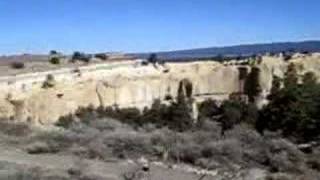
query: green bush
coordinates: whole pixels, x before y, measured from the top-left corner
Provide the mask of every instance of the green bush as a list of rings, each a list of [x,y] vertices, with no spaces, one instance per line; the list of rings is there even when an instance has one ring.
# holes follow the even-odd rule
[[[269,97],[270,103],[260,111],[259,121],[257,123],[257,129],[262,132],[265,129],[276,131],[281,131],[285,137],[289,137],[301,142],[310,141],[316,139],[320,134],[318,130],[320,127],[320,115],[319,111],[320,103],[320,93],[318,90],[320,86],[316,81],[313,74],[306,73],[303,79],[303,83],[299,85],[297,73],[294,66],[290,65],[284,79],[284,88],[280,89],[277,87],[273,87],[272,93]]]
[[[0,132],[2,132],[2,133],[10,136],[14,136],[21,137],[29,135],[32,131],[29,125],[25,123],[18,123],[10,122],[6,120],[0,120],[0,127],[1,125]]]
[[[216,117],[214,116],[218,116],[221,115],[221,108],[218,106],[216,101],[211,99],[208,99],[199,104],[198,108],[199,110],[199,120],[203,120],[208,118],[211,119]]]
[[[284,61],[288,61],[292,59],[292,55],[288,54],[284,54],[284,58],[283,56]]]
[[[73,53],[71,60],[72,62],[81,61],[87,63],[89,63],[91,60],[91,55],[90,55],[80,52],[77,51]]]
[[[21,69],[25,68],[25,64],[22,62],[12,62],[11,65],[12,68],[15,69]]]
[[[50,59],[50,63],[56,65],[60,64],[61,62],[60,63],[60,58],[56,57],[51,57]]]
[[[66,128],[70,128],[74,121],[74,116],[70,114],[70,115],[60,117],[56,123],[55,124],[56,126]]]
[[[53,88],[55,85],[55,80],[53,75],[52,74],[48,74],[45,81],[43,83],[42,88],[46,89],[51,88]]]
[[[59,54],[58,51],[54,50],[52,50],[48,53],[52,56],[52,55],[56,55]]]
[[[152,64],[156,64],[158,61],[158,59],[157,54],[153,53],[151,54],[150,55],[147,60],[148,62]]]
[[[103,53],[99,53],[101,54],[97,54],[93,55],[96,56],[94,57],[101,60],[105,60],[104,61],[108,59],[108,55],[107,55]]]

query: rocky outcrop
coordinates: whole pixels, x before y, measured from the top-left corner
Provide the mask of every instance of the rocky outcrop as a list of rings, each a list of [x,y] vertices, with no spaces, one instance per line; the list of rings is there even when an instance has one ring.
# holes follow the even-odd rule
[[[134,61],[125,61],[123,62],[91,65],[75,69],[63,69],[54,71],[38,73],[26,74],[13,77],[0,77],[0,116],[7,118],[11,117],[24,121],[29,119],[39,124],[50,124],[56,121],[59,117],[73,112],[81,106],[87,106],[91,105],[95,107],[117,105],[121,107],[135,107],[142,108],[146,106],[150,106],[154,99],[164,100],[169,94],[172,98],[176,96],[180,81],[186,80],[192,84],[192,94],[193,98],[201,100],[208,98],[225,99],[232,93],[237,92],[241,92],[243,87],[241,79],[239,75],[239,67],[245,67],[250,71],[252,65],[232,65],[228,65],[212,61],[204,62],[176,63],[168,63],[164,66],[145,66],[139,65]],[[308,71],[314,71],[318,77],[320,74],[320,58],[318,54],[294,57],[290,62],[283,61],[281,57],[263,57],[261,61],[255,64],[261,71],[260,82],[263,91],[261,99],[268,93],[271,86],[273,75],[283,76],[287,66],[291,62],[297,64],[301,73]],[[54,83],[51,82],[49,87],[42,86],[46,81],[49,74],[54,77]]]

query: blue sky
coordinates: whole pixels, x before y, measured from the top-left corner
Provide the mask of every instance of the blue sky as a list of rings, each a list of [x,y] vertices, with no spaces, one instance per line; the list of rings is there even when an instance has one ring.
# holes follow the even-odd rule
[[[314,0],[0,0],[0,54],[29,53],[46,53],[50,50],[54,49],[68,53],[77,50],[89,52],[114,51],[136,52],[147,51],[158,51],[204,47],[267,42],[285,41],[320,40],[320,0]]]

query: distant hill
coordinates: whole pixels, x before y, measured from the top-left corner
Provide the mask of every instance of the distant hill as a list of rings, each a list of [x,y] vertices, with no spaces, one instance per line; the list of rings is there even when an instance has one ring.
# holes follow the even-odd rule
[[[230,57],[237,56],[250,56],[256,54],[263,54],[269,52],[269,53],[292,52],[320,52],[320,41],[304,41],[302,42],[288,42],[278,43],[258,44],[242,45],[223,47],[202,48],[196,49],[183,50],[164,52],[157,52],[158,57],[162,59],[171,59],[175,60],[203,58],[208,58],[218,56],[226,56]],[[130,54],[137,57],[142,58],[147,58],[150,53],[139,53],[135,54]]]
[[[33,61],[33,62],[37,61],[41,62],[44,61],[48,61],[48,55],[29,54],[20,54],[22,55],[17,55],[1,56],[0,54],[0,65],[4,65],[8,64],[12,62],[26,62]]]
[[[227,57],[231,58],[241,56],[243,57],[250,56],[257,54],[271,53],[290,52],[320,52],[320,41],[316,40],[314,41],[292,42],[271,43],[259,44],[238,45],[234,46],[221,47],[201,48],[196,49],[182,50],[163,52],[155,52],[160,59],[178,61],[187,61],[197,59],[207,59],[219,56]],[[48,55],[42,54],[21,54],[19,55],[0,56],[0,65],[7,64],[11,62],[20,61],[26,62],[31,61],[39,61],[39,62],[48,60]],[[129,58],[148,58],[151,53],[140,53],[122,54],[116,55],[119,53],[106,53],[111,54],[116,57],[119,56],[126,56]]]

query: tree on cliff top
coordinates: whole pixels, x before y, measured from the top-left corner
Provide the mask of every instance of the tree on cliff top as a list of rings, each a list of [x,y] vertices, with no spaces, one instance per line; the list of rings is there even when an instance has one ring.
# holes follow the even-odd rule
[[[157,54],[153,53],[151,54],[150,55],[147,60],[148,60],[148,62],[153,64],[157,63],[158,59]]]
[[[51,50],[49,53],[50,56],[54,56],[59,54],[59,52],[55,50]]]
[[[77,51],[73,53],[71,61],[74,62],[78,61],[76,60],[81,61],[87,63],[89,63],[91,59],[91,55],[90,55],[80,52]]]

